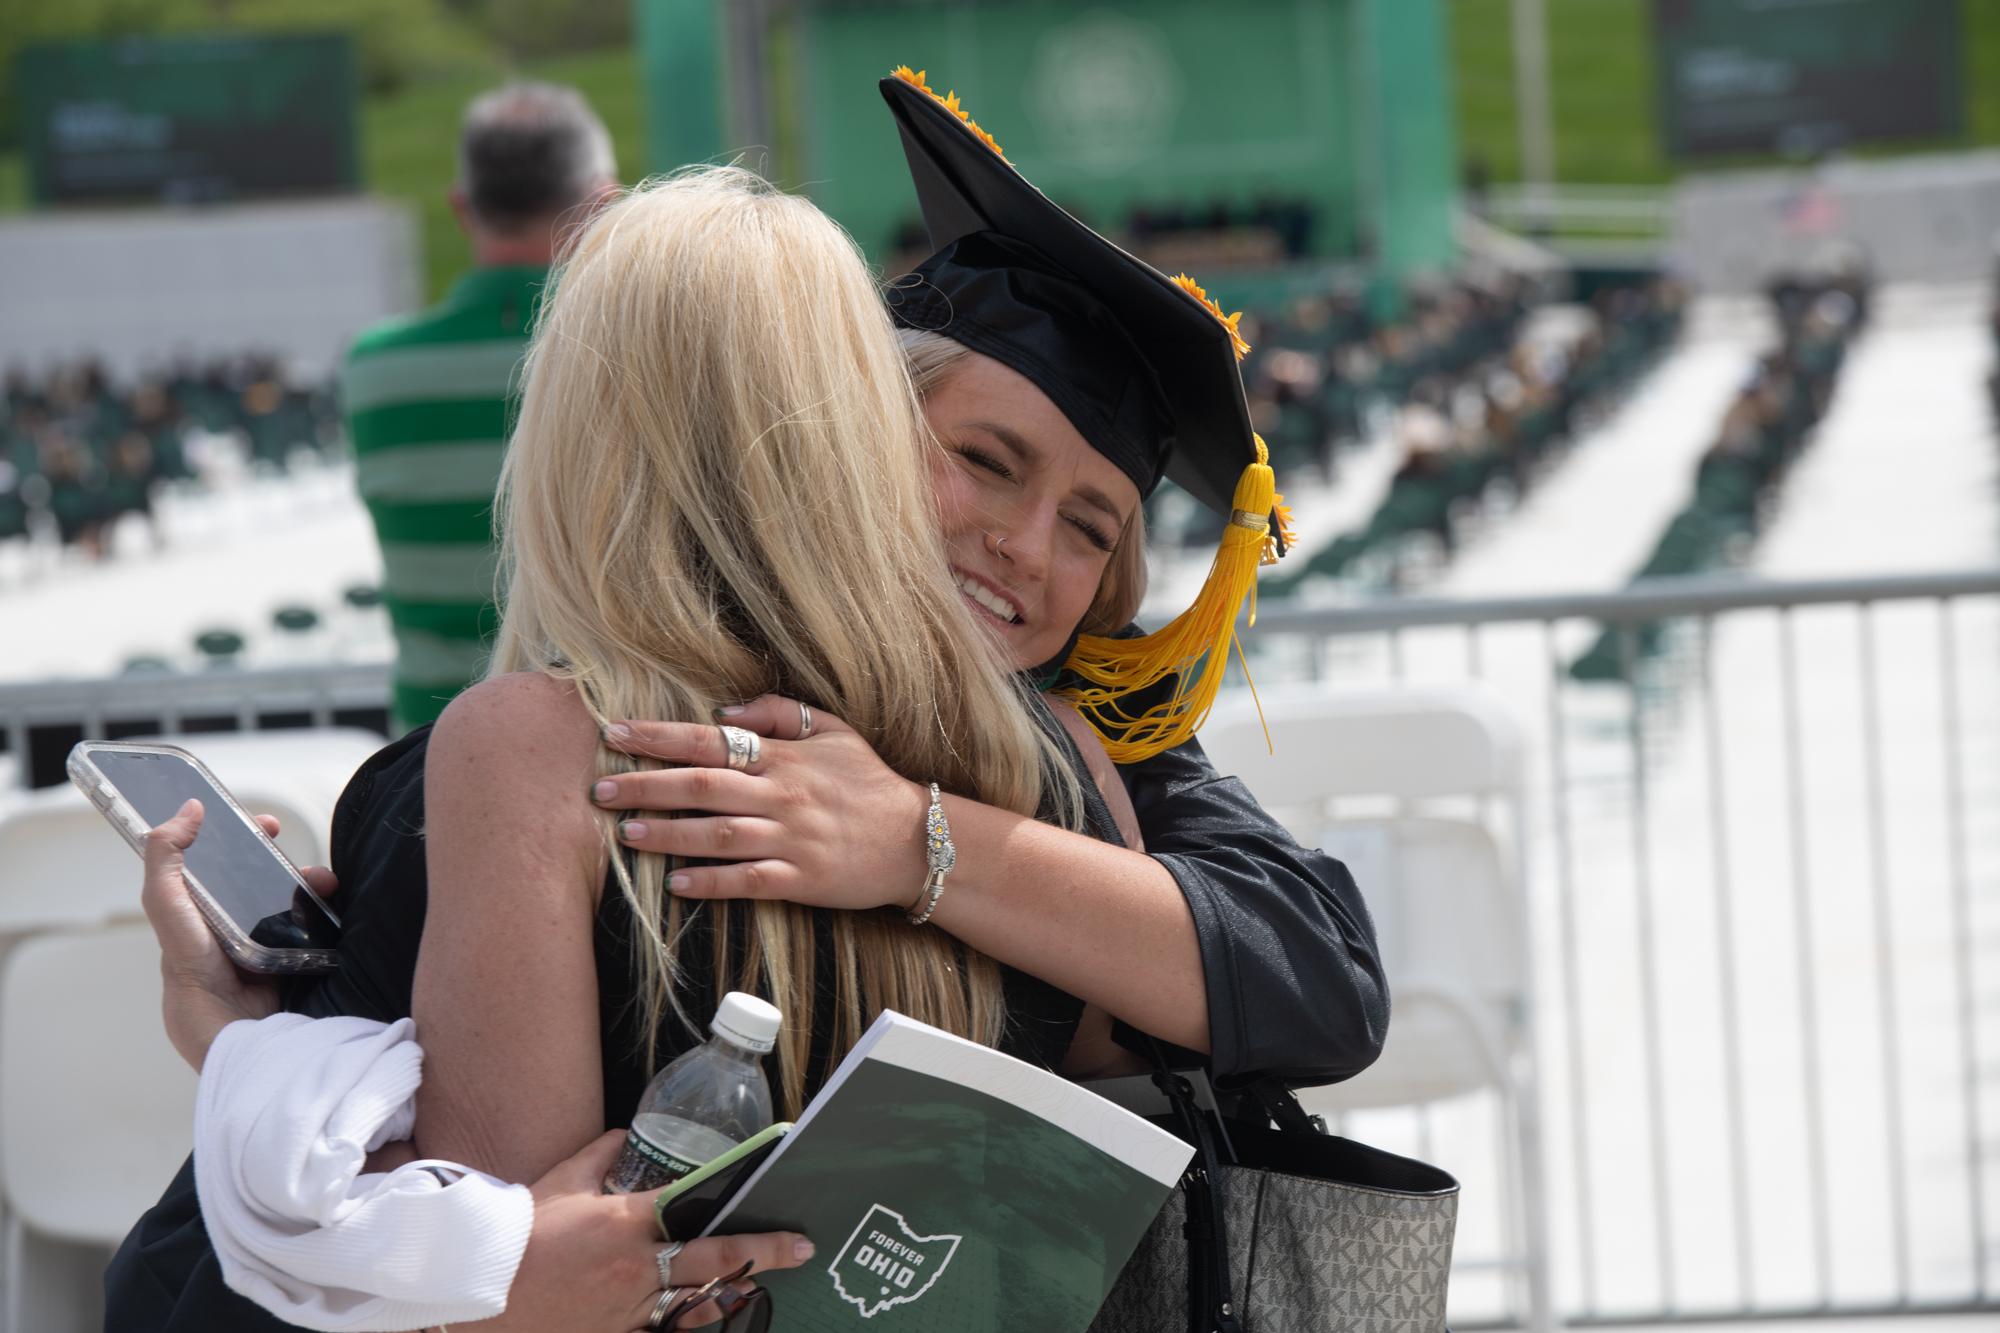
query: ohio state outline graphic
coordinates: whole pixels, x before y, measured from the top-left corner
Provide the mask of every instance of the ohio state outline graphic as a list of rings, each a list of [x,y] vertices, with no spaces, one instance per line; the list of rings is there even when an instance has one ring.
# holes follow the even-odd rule
[[[892,1306],[913,1302],[931,1288],[948,1264],[963,1236],[954,1234],[917,1235],[898,1212],[876,1202],[858,1224],[827,1269],[841,1298],[857,1306],[864,1319]],[[872,1286],[878,1290],[856,1295],[843,1280],[842,1267],[852,1270],[848,1275],[857,1287]],[[927,1248],[943,1243],[942,1252]]]

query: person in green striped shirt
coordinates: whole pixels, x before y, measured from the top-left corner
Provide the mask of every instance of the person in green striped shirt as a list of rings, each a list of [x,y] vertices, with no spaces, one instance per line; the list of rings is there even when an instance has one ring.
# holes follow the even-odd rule
[[[452,207],[473,244],[475,269],[455,283],[439,305],[375,326],[359,337],[348,353],[340,384],[361,494],[371,513],[384,559],[384,597],[398,644],[392,712],[398,734],[435,719],[452,697],[482,675],[496,621],[492,510],[522,359],[544,281],[566,235],[616,188],[611,140],[601,121],[575,89],[520,82],[473,100],[465,114]]]

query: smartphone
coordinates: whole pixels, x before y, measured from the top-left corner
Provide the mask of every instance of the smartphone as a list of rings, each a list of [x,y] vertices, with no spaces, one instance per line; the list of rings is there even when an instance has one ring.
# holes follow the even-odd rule
[[[661,1238],[685,1240],[700,1236],[718,1211],[726,1204],[793,1126],[791,1122],[777,1122],[662,1190],[655,1198],[656,1221]]]
[[[65,765],[73,782],[142,856],[147,832],[176,815],[189,797],[201,800],[205,814],[200,832],[185,856],[185,877],[192,899],[232,960],[248,971],[270,974],[316,974],[338,970],[339,916],[308,885],[296,867],[197,757],[171,745],[86,741],[74,746]]]

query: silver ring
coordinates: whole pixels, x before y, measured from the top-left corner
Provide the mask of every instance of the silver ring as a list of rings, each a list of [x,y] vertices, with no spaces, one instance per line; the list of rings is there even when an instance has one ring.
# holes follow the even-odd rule
[[[667,1287],[662,1292],[646,1323],[646,1329],[658,1331],[665,1327],[665,1320],[675,1302],[686,1289],[675,1287]]]
[[[728,748],[727,768],[738,771],[744,771],[760,759],[760,737],[755,733],[741,728],[725,725],[720,727]]]
[[[812,711],[808,705],[801,701],[798,705],[800,710],[801,720],[801,728],[797,739],[802,740],[808,738],[813,732],[813,718]]]
[[[656,1254],[656,1263],[662,1287],[670,1289],[673,1285],[670,1274],[671,1262],[685,1247],[686,1241],[674,1241]]]
[[[996,557],[1004,558],[1004,552],[1000,549],[1009,538],[1001,537],[996,540],[994,549]]]

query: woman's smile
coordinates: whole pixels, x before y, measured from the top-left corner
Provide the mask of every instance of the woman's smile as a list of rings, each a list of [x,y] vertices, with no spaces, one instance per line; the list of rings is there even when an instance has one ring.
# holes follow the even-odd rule
[[[1018,599],[1003,591],[998,590],[987,581],[974,574],[970,574],[954,566],[952,572],[960,591],[968,600],[998,623],[1010,627],[1025,624],[1025,615]]]

